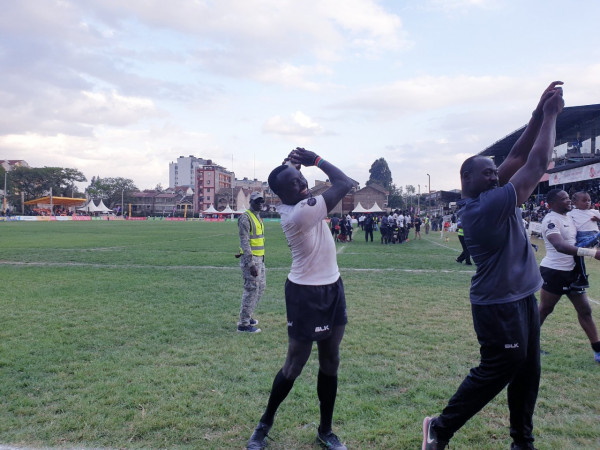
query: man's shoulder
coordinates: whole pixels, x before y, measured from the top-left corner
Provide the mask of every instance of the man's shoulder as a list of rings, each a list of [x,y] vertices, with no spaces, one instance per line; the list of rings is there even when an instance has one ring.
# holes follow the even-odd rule
[[[556,214],[555,213],[551,211],[552,212],[547,213],[542,220],[542,224],[546,223],[555,219]]]
[[[546,215],[542,221],[542,227],[549,229],[555,228],[549,225],[562,224],[566,224],[573,223],[573,219],[569,216],[565,214],[566,215],[559,214],[552,211]]]

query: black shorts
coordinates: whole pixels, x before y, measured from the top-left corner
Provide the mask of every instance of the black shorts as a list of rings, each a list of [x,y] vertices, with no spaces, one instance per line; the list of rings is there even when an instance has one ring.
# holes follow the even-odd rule
[[[543,279],[543,283],[542,288],[547,292],[558,295],[569,294],[581,294],[585,293],[585,288],[572,288],[570,284],[577,280],[578,276],[578,272],[575,270],[567,271],[557,270],[542,266],[540,266],[540,273]]]
[[[302,285],[286,280],[285,292],[288,332],[288,337],[302,341],[319,341],[329,337],[333,327],[347,324],[346,302],[343,283],[341,277],[335,283],[320,286]]]

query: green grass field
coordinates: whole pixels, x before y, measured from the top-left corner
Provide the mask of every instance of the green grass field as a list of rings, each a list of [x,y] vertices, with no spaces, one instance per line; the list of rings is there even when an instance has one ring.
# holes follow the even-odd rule
[[[236,223],[158,222],[0,223],[0,278],[4,292],[0,307],[0,445],[42,448],[165,448],[242,449],[264,410],[273,378],[285,359],[287,339],[283,286],[291,260],[279,223],[267,222],[267,290],[256,311],[263,332],[252,336],[235,332],[243,282],[236,258],[238,244]],[[351,449],[420,449],[422,417],[439,413],[471,367],[478,364],[479,349],[472,327],[468,291],[472,270],[455,262],[460,245],[454,233],[446,243],[437,232],[399,246],[364,242],[364,236],[356,232],[354,243],[338,244],[338,261],[346,288],[349,322],[342,349],[334,430]],[[600,366],[593,361],[591,349],[567,298],[562,300],[542,328],[542,377],[535,419],[538,449],[600,449]],[[315,352],[277,415],[270,449],[315,449],[314,439],[319,418],[316,390],[317,361]],[[452,441],[452,449],[507,449],[510,444],[506,401],[504,392],[462,428]],[[592,282],[590,298],[600,300],[600,262],[587,262]],[[596,319],[600,320],[600,306],[592,304]]]

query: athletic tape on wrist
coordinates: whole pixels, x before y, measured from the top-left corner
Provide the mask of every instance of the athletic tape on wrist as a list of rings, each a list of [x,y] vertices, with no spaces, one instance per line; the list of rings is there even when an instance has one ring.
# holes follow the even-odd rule
[[[595,257],[596,253],[596,251],[595,249],[583,248],[578,248],[577,252],[577,256],[582,256]]]

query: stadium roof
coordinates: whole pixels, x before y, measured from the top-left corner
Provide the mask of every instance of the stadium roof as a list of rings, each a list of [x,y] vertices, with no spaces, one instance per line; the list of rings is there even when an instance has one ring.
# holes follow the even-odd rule
[[[593,136],[599,135],[600,129],[600,104],[589,105],[570,107],[565,107],[557,120],[556,146],[571,142],[588,140]],[[501,163],[525,129],[526,125],[515,131],[483,150],[479,155],[488,156],[494,156],[497,166]]]

